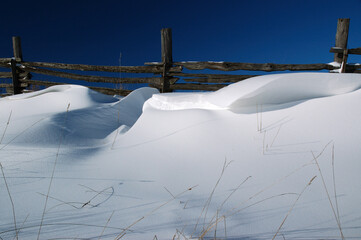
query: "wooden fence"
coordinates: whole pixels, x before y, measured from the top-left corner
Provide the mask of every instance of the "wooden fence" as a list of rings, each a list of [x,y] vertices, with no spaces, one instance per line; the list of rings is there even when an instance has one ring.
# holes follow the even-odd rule
[[[12,83],[0,81],[0,88],[7,88],[7,94],[18,94],[29,90],[35,86],[51,86],[61,84],[66,84],[65,82],[43,81],[32,79],[32,73],[75,80],[97,83],[110,83],[119,84],[130,83],[134,84],[145,83],[152,87],[158,88],[162,92],[170,92],[176,90],[188,90],[215,91],[231,83],[237,82],[257,75],[210,74],[206,73],[188,73],[184,72],[185,68],[189,70],[202,70],[206,69],[226,71],[236,71],[240,70],[253,71],[263,71],[267,72],[276,71],[298,71],[337,70],[342,73],[349,72],[354,72],[361,73],[361,65],[347,65],[347,59],[349,54],[356,54],[361,55],[361,48],[347,49],[349,23],[349,19],[338,19],[335,47],[331,48],[330,52],[334,53],[334,62],[338,62],[341,67],[329,64],[285,64],[263,63],[265,64],[251,63],[219,62],[192,62],[188,61],[182,62],[173,62],[172,49],[172,34],[171,29],[167,28],[161,30],[161,50],[162,62],[157,62],[145,63],[144,66],[99,66],[79,64],[33,62],[23,61],[20,37],[13,37],[13,46],[14,56],[11,58],[0,58],[0,67],[9,68],[9,72],[0,72],[0,80],[5,79],[12,79]],[[69,70],[125,73],[154,74],[150,77],[116,77],[88,75],[71,73]],[[90,86],[91,89],[107,94],[128,95],[132,90],[102,87],[96,87]]]

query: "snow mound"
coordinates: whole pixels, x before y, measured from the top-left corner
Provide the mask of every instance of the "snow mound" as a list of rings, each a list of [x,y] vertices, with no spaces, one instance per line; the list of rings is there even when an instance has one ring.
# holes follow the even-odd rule
[[[228,86],[215,92],[209,93],[167,94],[156,94],[147,102],[145,108],[150,107],[162,110],[206,109],[226,109],[233,110],[254,108],[262,105],[266,111],[268,105],[269,110],[275,110],[275,107],[269,109],[269,106],[282,105],[289,106],[289,104],[310,99],[337,95],[351,92],[361,88],[361,74],[310,73],[292,73],[290,74],[274,74],[255,77]]]
[[[9,108],[6,112],[12,112],[11,123],[14,123],[25,126],[24,131],[14,142],[20,144],[30,144],[57,145],[62,138],[62,144],[76,146],[99,146],[110,142],[109,135],[114,134],[120,134],[124,133],[133,126],[142,113],[142,108],[145,101],[155,93],[159,93],[158,90],[151,88],[142,88],[134,91],[126,97],[121,99],[96,92],[85,87],[74,85],[54,86],[38,92],[12,96],[7,99],[14,104],[9,104]],[[3,123],[10,115],[4,115]]]
[[[323,73],[293,73],[291,74],[279,74],[267,75],[256,77],[230,85],[206,97],[208,101],[220,107],[233,109],[246,106],[265,105],[271,105],[284,104],[298,101],[330,96],[347,93],[357,90],[361,87],[361,74],[345,74]]]
[[[208,101],[207,96],[211,93],[167,93],[163,94],[156,94],[150,99],[145,103],[144,110],[150,107],[161,110],[173,110],[196,109],[219,109],[221,108],[213,104]]]

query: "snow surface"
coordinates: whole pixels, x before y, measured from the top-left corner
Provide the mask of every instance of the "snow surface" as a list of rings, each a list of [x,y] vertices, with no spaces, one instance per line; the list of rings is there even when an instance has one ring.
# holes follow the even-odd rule
[[[153,239],[185,239],[202,237],[236,239],[280,239],[348,239],[361,239],[361,160],[361,128],[357,126],[361,121],[361,74],[303,73],[259,76],[236,83],[212,93],[176,93],[160,94],[153,88],[142,88],[121,99],[100,94],[84,87],[73,85],[54,86],[44,90],[0,99],[0,162],[3,168],[0,183],[0,239],[78,239]]]

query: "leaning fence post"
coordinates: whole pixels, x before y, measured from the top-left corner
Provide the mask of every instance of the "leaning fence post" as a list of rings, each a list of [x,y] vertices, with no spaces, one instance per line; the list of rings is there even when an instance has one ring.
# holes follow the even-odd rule
[[[170,76],[168,76],[168,72],[170,67],[171,67],[173,62],[172,55],[172,32],[170,28],[163,28],[165,29],[161,29],[161,52],[162,56],[163,72],[162,76],[163,80],[161,92],[169,92],[170,90]]]
[[[337,30],[336,35],[335,46],[336,48],[340,48],[344,50],[342,53],[335,53],[334,56],[334,61],[343,65],[341,72],[346,70],[347,55],[345,55],[345,53],[347,54],[347,48],[348,36],[350,19],[348,18],[344,18],[346,19],[338,19]]]
[[[22,55],[21,42],[20,37],[16,36],[14,37],[12,37],[13,47],[14,58],[12,59],[11,60],[12,81],[13,85],[13,95],[18,94],[22,92],[21,85],[21,84],[19,80],[19,72],[16,65],[17,62],[21,62],[22,60]]]

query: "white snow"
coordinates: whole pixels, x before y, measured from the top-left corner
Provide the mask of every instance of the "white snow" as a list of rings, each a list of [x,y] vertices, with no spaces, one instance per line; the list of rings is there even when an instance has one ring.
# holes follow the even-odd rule
[[[74,85],[57,86],[40,91],[0,99],[0,161],[4,175],[0,179],[0,239],[38,239],[116,239],[154,239],[185,239],[203,237],[237,239],[271,239],[276,235],[275,239],[343,239],[361,239],[361,176],[359,172],[361,168],[361,128],[357,126],[361,121],[361,74],[293,73],[260,76],[236,83],[212,93],[175,93],[161,94],[153,88],[138,89],[125,98],[106,96],[83,87]],[[16,223],[14,217],[10,196],[13,201]]]

